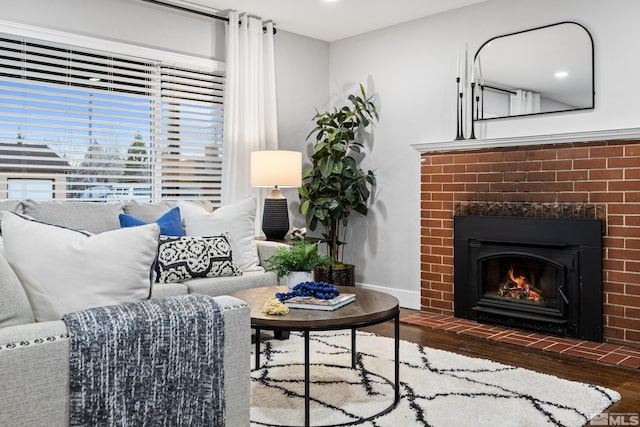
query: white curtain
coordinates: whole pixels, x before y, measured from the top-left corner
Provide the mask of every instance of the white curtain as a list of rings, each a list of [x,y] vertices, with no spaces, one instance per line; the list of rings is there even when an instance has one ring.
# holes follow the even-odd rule
[[[258,196],[258,206],[256,222],[258,230],[261,224],[262,202],[266,194],[262,194],[250,186],[250,152],[256,150],[277,149],[277,121],[273,24],[256,18],[230,12],[226,38],[226,77],[224,103],[223,167],[222,180],[222,204],[232,203],[254,194]]]
[[[537,113],[540,112],[540,94],[534,92],[522,90],[515,90],[516,94],[511,94],[510,101],[510,115],[517,115]]]

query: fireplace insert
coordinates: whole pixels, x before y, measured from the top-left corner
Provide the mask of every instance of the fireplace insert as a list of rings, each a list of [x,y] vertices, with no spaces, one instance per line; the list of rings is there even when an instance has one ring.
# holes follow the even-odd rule
[[[601,220],[507,217],[455,216],[454,221],[454,310],[457,317],[557,335],[602,342],[602,271]]]

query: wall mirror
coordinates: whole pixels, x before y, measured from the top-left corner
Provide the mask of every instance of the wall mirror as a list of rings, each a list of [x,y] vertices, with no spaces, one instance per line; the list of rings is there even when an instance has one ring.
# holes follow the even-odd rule
[[[517,116],[589,109],[594,109],[594,50],[592,37],[586,28],[574,22],[562,22],[520,32],[494,37],[483,44],[475,54],[474,61],[476,85],[480,87],[475,114],[475,120],[484,120]]]

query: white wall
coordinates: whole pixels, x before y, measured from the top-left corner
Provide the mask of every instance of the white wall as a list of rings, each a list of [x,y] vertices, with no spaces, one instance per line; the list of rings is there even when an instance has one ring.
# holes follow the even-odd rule
[[[142,46],[153,47],[213,59],[224,59],[225,36],[224,29],[224,21],[216,20],[134,0],[26,0],[14,1],[4,0],[0,19],[13,22],[134,44]]]
[[[302,151],[308,160],[308,150],[310,146],[305,139],[314,126],[312,118],[315,114],[316,108],[320,110],[327,108],[329,88],[329,43],[279,30],[275,38],[275,53],[278,119],[278,141],[280,149],[298,151]],[[291,225],[300,228],[305,226],[304,218],[297,213],[299,209],[299,197],[296,189],[282,189],[283,193],[288,198]],[[305,159],[305,167],[309,166]]]
[[[377,170],[379,184],[370,215],[355,224],[348,255],[357,264],[359,283],[389,290],[399,296],[404,306],[419,306],[420,230],[419,205],[420,193],[419,154],[408,145],[431,141],[449,141],[455,138],[456,117],[455,94],[456,52],[468,43],[470,56],[485,41],[495,36],[567,20],[576,21],[586,26],[594,37],[596,106],[593,111],[497,120],[478,127],[476,131],[482,137],[501,137],[636,127],[640,126],[640,87],[637,83],[640,58],[637,54],[640,34],[637,18],[640,14],[640,2],[633,0],[534,0],[491,0],[479,4],[335,42],[330,44],[330,79],[332,92],[343,96],[361,82],[377,95],[381,119],[375,130],[374,146],[364,165]]]

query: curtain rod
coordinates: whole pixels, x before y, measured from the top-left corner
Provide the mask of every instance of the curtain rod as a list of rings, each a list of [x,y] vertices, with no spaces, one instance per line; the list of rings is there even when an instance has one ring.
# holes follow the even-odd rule
[[[505,92],[514,95],[516,95],[516,93],[517,92],[490,85],[484,85],[485,88],[491,89],[496,91]]]
[[[189,13],[207,17],[227,22],[230,20],[227,17],[213,14],[198,10],[189,8],[175,4],[165,2],[157,0],[141,0],[141,1],[174,9]],[[277,29],[274,26],[273,31],[274,36],[277,32]],[[266,27],[263,27],[263,31],[266,31]]]

